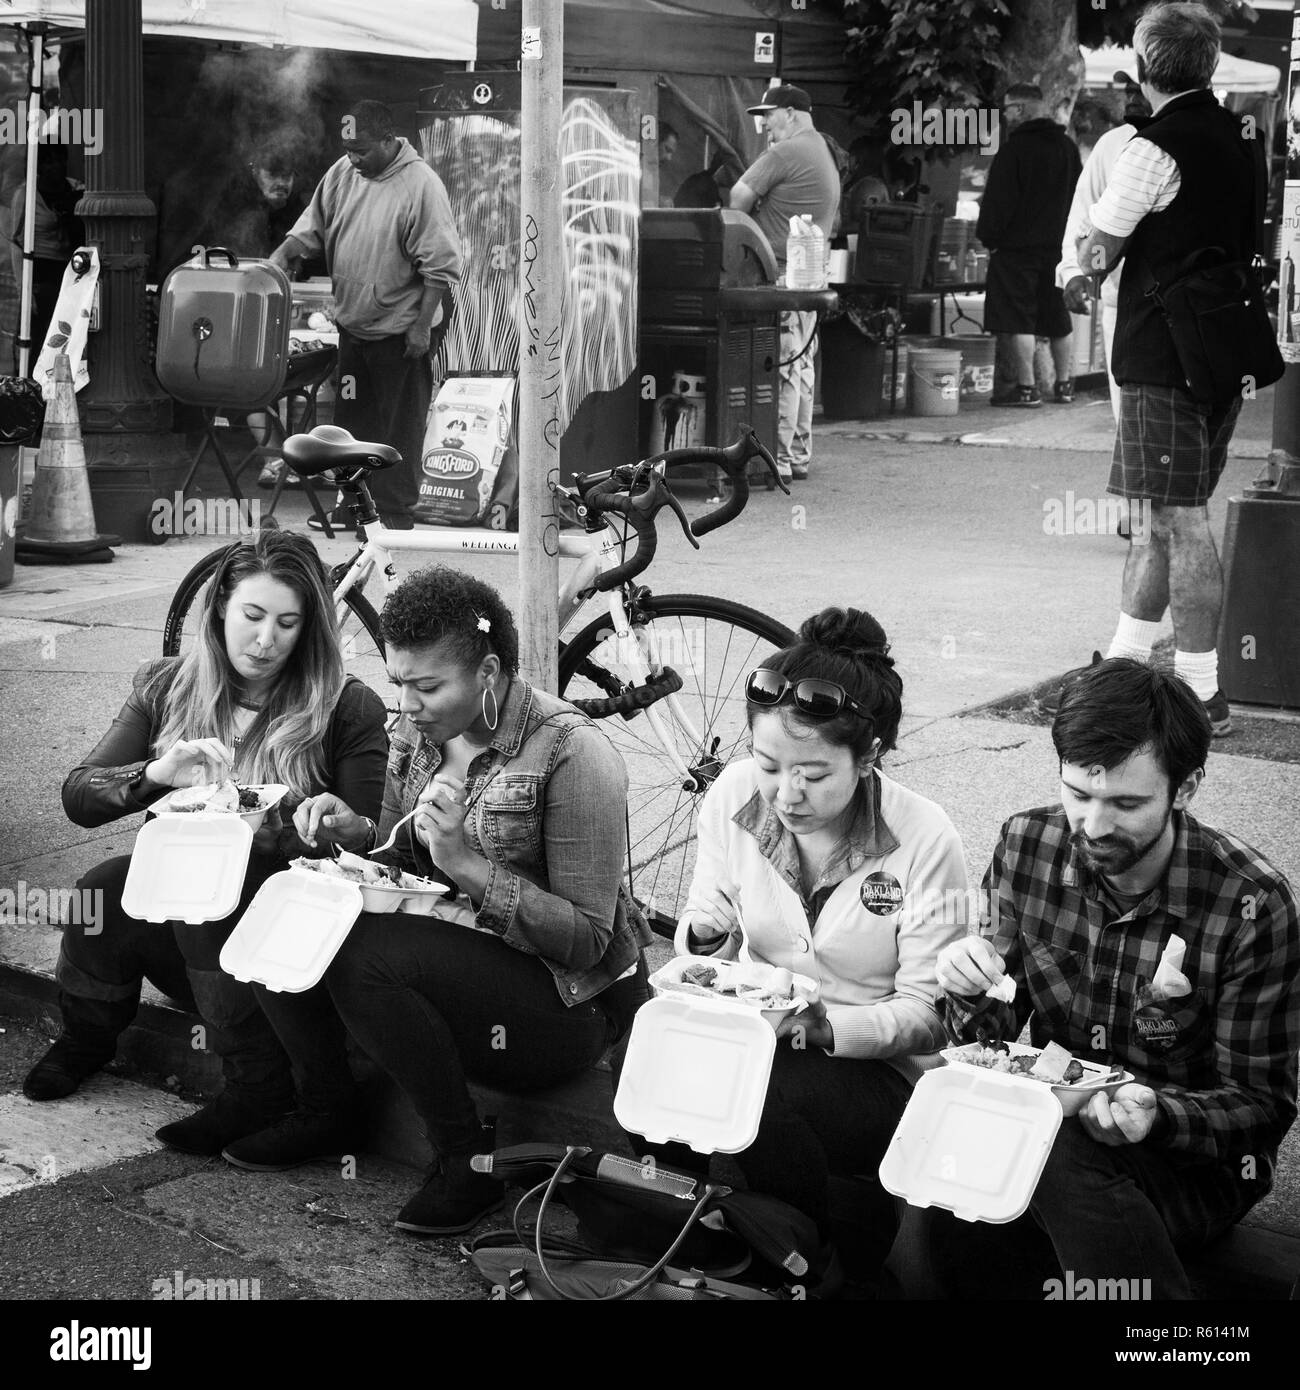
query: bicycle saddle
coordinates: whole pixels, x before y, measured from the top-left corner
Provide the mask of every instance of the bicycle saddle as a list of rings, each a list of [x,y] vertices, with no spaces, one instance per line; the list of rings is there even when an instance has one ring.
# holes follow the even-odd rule
[[[384,444],[356,440],[346,429],[332,425],[320,425],[308,433],[290,436],[283,444],[283,455],[300,475],[314,475],[331,469],[364,466],[374,470],[392,467],[401,461],[401,455],[396,449]]]

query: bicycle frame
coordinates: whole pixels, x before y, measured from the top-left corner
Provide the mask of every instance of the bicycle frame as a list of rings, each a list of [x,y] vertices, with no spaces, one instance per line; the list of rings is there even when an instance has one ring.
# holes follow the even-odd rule
[[[333,591],[337,609],[352,589],[362,589],[376,568],[382,576],[386,596],[399,582],[392,558],[394,553],[518,555],[518,533],[471,528],[395,530],[374,523],[363,528],[365,541]],[[626,541],[624,526],[613,516],[606,518],[603,533],[559,533],[559,556],[579,562],[571,574],[561,580],[558,597],[560,637],[570,629],[590,598],[594,597],[593,581],[621,561]],[[653,631],[632,628],[621,588],[605,592],[620,664],[631,674],[633,684],[644,685],[661,665]],[[664,723],[658,700],[643,711],[663,751],[682,776],[693,784],[695,779]],[[663,697],[692,749],[700,749],[704,740],[674,693]]]

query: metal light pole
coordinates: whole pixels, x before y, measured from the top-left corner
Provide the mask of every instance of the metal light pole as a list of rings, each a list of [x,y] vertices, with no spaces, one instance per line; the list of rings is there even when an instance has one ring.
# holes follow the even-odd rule
[[[95,0],[85,5],[87,105],[100,114],[101,152],[86,155],[87,192],[76,208],[100,254],[100,330],[90,336],[87,353],[91,381],[79,395],[84,441],[96,517],[101,528],[135,542],[152,541],[147,521],[153,499],[172,496],[186,466],[172,429],[172,401],[154,379],[149,363],[152,340],[145,295],[147,264],[146,238],[157,212],[143,188],[142,0]]]
[[[527,679],[550,693],[557,690],[559,520],[549,483],[559,480],[564,370],[561,311],[564,270],[561,203],[560,134],[563,94],[563,5],[556,0],[524,0],[522,16],[520,275],[519,549],[521,666]]]

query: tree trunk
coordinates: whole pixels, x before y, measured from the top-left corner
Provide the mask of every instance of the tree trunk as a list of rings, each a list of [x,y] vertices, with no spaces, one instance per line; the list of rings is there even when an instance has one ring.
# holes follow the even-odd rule
[[[1076,0],[1009,0],[1012,17],[1003,50],[1005,67],[1003,88],[1018,83],[1036,83],[1041,87],[1049,112],[1056,119],[1067,125],[1084,78],[1085,66],[1079,46]]]

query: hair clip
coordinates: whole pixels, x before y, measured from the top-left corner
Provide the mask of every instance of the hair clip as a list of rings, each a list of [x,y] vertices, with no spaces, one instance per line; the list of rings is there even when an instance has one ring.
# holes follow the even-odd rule
[[[491,623],[488,617],[476,614],[477,623],[476,621],[477,630],[486,633],[490,633],[491,629]]]

